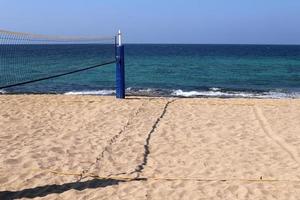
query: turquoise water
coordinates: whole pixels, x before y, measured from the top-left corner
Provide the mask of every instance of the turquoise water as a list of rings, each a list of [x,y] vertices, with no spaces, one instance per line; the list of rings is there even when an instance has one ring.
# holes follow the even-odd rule
[[[300,46],[270,45],[146,45],[125,45],[126,59],[126,80],[127,94],[132,95],[162,96],[205,97],[242,97],[273,98],[300,98]],[[22,49],[14,49],[11,53],[18,51],[19,57],[26,57],[25,68],[22,59],[14,63],[6,60],[1,62],[0,68],[1,76],[0,83],[3,84],[24,79],[24,73],[27,79],[76,67],[96,64],[114,59],[114,48],[110,46],[97,46],[83,45],[79,46],[65,45],[52,46],[50,51],[48,45],[33,51],[27,49],[26,55]],[[87,94],[110,95],[114,93],[115,81],[115,66],[114,64],[78,74],[8,89],[1,92],[12,93],[52,93],[75,94]],[[42,63],[42,67],[36,67]]]

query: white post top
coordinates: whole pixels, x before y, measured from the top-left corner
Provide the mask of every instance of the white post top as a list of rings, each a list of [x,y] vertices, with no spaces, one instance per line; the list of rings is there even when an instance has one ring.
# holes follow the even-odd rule
[[[118,32],[118,45],[121,46],[122,46],[122,34],[120,29]]]

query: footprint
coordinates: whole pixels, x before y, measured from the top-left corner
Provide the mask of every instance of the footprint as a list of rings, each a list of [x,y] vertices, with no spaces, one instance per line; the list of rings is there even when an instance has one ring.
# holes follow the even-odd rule
[[[11,165],[19,164],[22,160],[23,159],[18,158],[16,159],[7,159],[5,162],[6,164]]]

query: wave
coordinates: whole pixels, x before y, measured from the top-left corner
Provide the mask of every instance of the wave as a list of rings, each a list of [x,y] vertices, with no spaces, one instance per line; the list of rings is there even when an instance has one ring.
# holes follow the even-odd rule
[[[300,93],[294,92],[290,93],[278,92],[271,91],[267,92],[256,92],[236,91],[221,91],[221,89],[217,89],[215,88],[208,91],[191,91],[175,90],[172,92],[172,96],[187,97],[209,97],[230,98],[271,98],[275,99],[290,98],[300,98]]]
[[[89,90],[77,91],[73,91],[65,92],[64,95],[99,95],[101,96],[112,95],[116,94],[115,90],[107,89],[103,89],[105,90]],[[154,93],[155,95],[155,89],[148,88],[146,89],[138,89],[129,87],[129,88],[126,89],[126,93],[130,95],[146,95],[153,96]]]
[[[132,87],[126,89],[126,94],[129,96],[149,96],[156,97],[154,96],[171,97],[178,97],[191,98],[195,97],[212,98],[269,98],[273,99],[294,98],[300,98],[300,92],[294,92],[272,91],[264,91],[266,92],[258,91],[229,91],[219,88],[210,88],[207,90],[195,90],[187,91],[180,89],[173,90],[167,89],[142,88],[130,88]],[[105,89],[103,90],[92,90],[76,91],[72,91],[64,93],[66,95],[92,95],[107,96],[115,94],[115,90],[109,89]]]
[[[66,95],[99,95],[103,96],[107,95],[111,95],[115,94],[115,90],[92,90],[88,91],[72,91],[64,93]]]
[[[5,94],[7,92],[4,90],[0,90],[0,94]]]

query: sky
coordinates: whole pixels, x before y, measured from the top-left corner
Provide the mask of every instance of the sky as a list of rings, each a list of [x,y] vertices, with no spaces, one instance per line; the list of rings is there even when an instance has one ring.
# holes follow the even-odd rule
[[[201,44],[300,44],[300,0],[0,0],[0,29],[23,32],[29,32],[42,34],[108,36],[113,35],[121,28],[126,43],[182,43],[186,44],[190,43]]]

